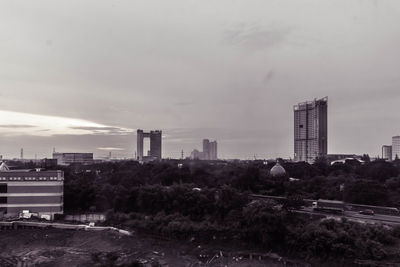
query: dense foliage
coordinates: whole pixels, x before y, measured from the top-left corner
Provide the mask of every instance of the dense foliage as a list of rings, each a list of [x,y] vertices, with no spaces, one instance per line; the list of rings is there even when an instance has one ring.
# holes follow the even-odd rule
[[[381,161],[370,162],[362,165],[356,162],[337,163],[331,166],[322,161],[312,165],[305,163],[282,163],[289,176],[277,179],[269,176],[269,170],[275,163],[266,165],[262,162],[228,163],[223,162],[213,163],[190,161],[184,162],[180,168],[177,162],[173,161],[158,163],[150,163],[142,165],[133,161],[126,162],[97,164],[90,166],[73,166],[65,169],[65,210],[79,211],[91,209],[101,211],[112,209],[116,211],[131,212],[139,208],[136,199],[144,197],[151,198],[152,190],[164,190],[173,185],[184,185],[193,188],[197,187],[206,190],[217,190],[224,187],[229,187],[240,192],[285,196],[299,196],[310,199],[332,199],[361,204],[382,205],[400,207],[400,164]],[[288,181],[288,177],[297,178],[297,181]],[[178,198],[177,202],[183,200]]]
[[[345,262],[350,259],[359,259],[380,260],[394,257],[398,259],[397,251],[392,249],[399,240],[398,229],[392,230],[370,225],[361,225],[350,221],[311,220],[290,211],[300,204],[302,198],[317,199],[334,199],[363,204],[370,204],[400,206],[400,189],[399,164],[377,161],[361,164],[356,161],[330,165],[321,160],[312,165],[305,163],[281,163],[288,172],[286,177],[272,178],[268,172],[275,163],[267,164],[260,162],[217,162],[185,161],[180,164],[176,161],[142,164],[132,161],[99,164],[90,166],[72,166],[65,169],[65,210],[71,212],[94,211],[108,213],[109,222],[141,230],[158,235],[189,240],[224,242],[232,240],[312,260],[328,261],[333,259]],[[264,194],[289,197],[285,203],[252,201],[249,197],[249,193]]]

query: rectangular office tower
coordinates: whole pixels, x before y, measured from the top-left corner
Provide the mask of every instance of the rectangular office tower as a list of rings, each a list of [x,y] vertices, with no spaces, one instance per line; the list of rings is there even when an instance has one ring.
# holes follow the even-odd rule
[[[395,160],[400,159],[400,136],[393,136],[392,139],[392,159]]]
[[[205,160],[217,160],[217,141],[211,141],[210,143],[209,139],[203,139],[203,151],[200,158],[198,159]]]
[[[300,103],[294,106],[294,161],[304,161],[309,163],[313,163],[317,157],[327,157],[327,135],[328,131],[327,126],[327,114],[328,98],[326,97],[321,99]]]
[[[392,161],[392,146],[388,145],[383,145],[382,148],[382,159]]]

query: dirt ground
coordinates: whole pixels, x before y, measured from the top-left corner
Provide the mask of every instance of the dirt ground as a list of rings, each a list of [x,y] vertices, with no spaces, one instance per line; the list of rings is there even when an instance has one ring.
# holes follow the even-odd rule
[[[109,232],[93,232],[69,230],[45,229],[21,229],[17,230],[6,230],[0,231],[0,266],[55,266],[60,267],[83,266],[236,266],[270,266],[274,267],[284,266],[283,260],[265,260],[256,258],[251,260],[231,252],[229,256],[225,248],[207,248],[187,242],[166,241],[135,234],[130,237],[123,236]]]

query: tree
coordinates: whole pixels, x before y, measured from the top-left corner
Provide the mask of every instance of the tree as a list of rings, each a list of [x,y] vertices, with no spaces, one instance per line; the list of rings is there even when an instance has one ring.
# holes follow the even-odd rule
[[[361,160],[363,160],[365,162],[370,162],[370,158],[368,154],[363,154],[363,157],[362,155]]]
[[[314,166],[319,170],[320,174],[327,176],[328,175],[329,165],[327,158],[322,156],[323,157],[317,157],[313,165]]]
[[[283,203],[283,208],[287,210],[293,210],[293,209],[297,210],[301,208],[301,207],[305,205],[305,203],[302,197],[298,195],[294,195],[296,196],[288,196]]]
[[[364,177],[373,179],[381,182],[385,182],[388,179],[392,177],[396,177],[399,173],[398,169],[395,167],[390,163],[383,160],[378,160],[380,161],[376,161],[368,163],[360,167],[360,172]]]
[[[346,202],[369,205],[388,205],[388,196],[386,187],[376,181],[358,180],[357,181],[346,183],[344,194],[345,196]]]

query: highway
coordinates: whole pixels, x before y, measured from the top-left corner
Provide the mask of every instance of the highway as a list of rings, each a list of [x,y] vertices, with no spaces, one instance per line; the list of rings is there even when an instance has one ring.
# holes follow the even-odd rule
[[[326,212],[321,212],[313,211],[313,208],[310,206],[305,206],[299,210],[295,210],[295,212],[304,214],[315,215],[323,216],[327,218],[338,219],[345,218],[352,221],[362,223],[378,224],[395,226],[400,224],[400,215],[392,215],[380,214],[375,211],[375,215],[365,215],[361,214],[357,211],[351,211],[347,210],[340,214],[334,214]],[[279,202],[285,200],[285,197],[273,196],[261,195],[251,194],[249,198],[260,200],[271,199]],[[304,201],[307,205],[311,205],[315,200],[305,199]],[[347,203],[346,206],[358,206],[354,204]],[[365,208],[369,208],[366,205]]]
[[[300,210],[296,211],[296,212],[309,214],[312,215],[312,214],[325,216],[327,218],[331,218],[336,219],[345,218],[351,221],[362,223],[379,224],[390,225],[394,226],[396,225],[400,225],[400,216],[384,215],[383,214],[367,215],[359,214],[359,212],[353,211],[344,211],[343,214],[333,214],[321,212],[314,212],[312,208],[310,207],[305,207]]]

